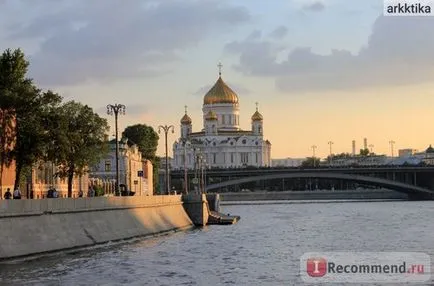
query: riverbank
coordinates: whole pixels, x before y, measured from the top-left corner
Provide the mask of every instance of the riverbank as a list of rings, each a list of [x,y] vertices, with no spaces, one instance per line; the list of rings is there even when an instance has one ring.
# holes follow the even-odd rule
[[[171,196],[119,197],[108,197],[65,199],[22,200],[6,200],[0,201],[0,223],[1,227],[0,260],[23,257],[92,246],[112,241],[116,241],[145,236],[160,234],[171,231],[192,228],[194,224],[184,208],[181,195]]]
[[[309,191],[289,191],[267,192],[263,191],[249,192],[221,193],[220,196],[221,204],[227,204],[230,202],[239,202],[262,201],[272,201],[293,200],[297,201],[310,200],[407,200],[408,196],[405,194],[389,190],[379,189],[381,190],[337,190],[333,191],[329,190]]]

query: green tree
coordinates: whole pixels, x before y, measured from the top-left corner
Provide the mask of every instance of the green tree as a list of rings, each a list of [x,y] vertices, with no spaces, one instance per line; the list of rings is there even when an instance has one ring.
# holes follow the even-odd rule
[[[18,99],[18,105],[16,109],[16,141],[13,152],[13,157],[16,162],[15,188],[19,185],[22,171],[25,168],[31,168],[37,161],[47,159],[48,154],[48,150],[54,147],[49,133],[51,126],[48,121],[50,114],[56,111],[56,107],[60,105],[62,98],[57,94],[50,91],[43,93],[38,90],[34,87],[30,87],[26,94],[24,91]]]
[[[3,185],[1,180],[4,166],[8,167],[12,161],[13,146],[15,142],[16,130],[16,114],[17,100],[23,87],[31,84],[30,80],[26,78],[28,64],[22,51],[18,49],[13,51],[7,48],[0,57],[0,130],[0,187]]]
[[[349,158],[353,156],[349,153],[341,153],[339,154],[333,154],[331,158],[333,159],[331,160],[344,159]],[[330,155],[329,155],[326,160],[326,161],[330,162]]]
[[[3,166],[8,166],[13,159],[16,163],[15,174],[15,187],[19,186],[22,170],[25,168],[30,169],[36,161],[44,157],[47,147],[50,141],[46,137],[47,131],[45,127],[44,121],[51,107],[60,104],[61,100],[60,96],[50,91],[43,93],[33,84],[31,79],[26,78],[29,63],[25,58],[24,53],[19,49],[12,51],[8,48],[0,57],[0,103],[1,121],[0,158],[0,174],[3,170]]]
[[[360,149],[360,155],[363,156],[368,156],[370,153],[369,149],[365,148],[366,149]]]
[[[154,190],[157,190],[159,181],[158,178],[159,166],[160,162],[158,157],[156,156],[156,152],[158,145],[159,136],[157,132],[150,126],[143,124],[138,124],[126,127],[121,136],[129,140],[129,145],[136,144],[138,148],[141,153],[143,158],[151,161],[153,165],[153,174]]]
[[[315,157],[308,157],[307,159],[302,162],[301,167],[303,168],[318,167],[320,163],[320,159]]]
[[[108,153],[108,145],[105,136],[109,129],[106,119],[101,118],[98,114],[94,113],[91,107],[74,101],[70,101],[57,108],[56,113],[51,115],[50,122],[58,128],[50,128],[51,138],[53,138],[53,149],[49,150],[49,159],[56,163],[59,171],[55,174],[62,178],[67,178],[68,188],[68,197],[72,197],[72,186],[74,175],[81,175],[88,171],[88,167],[94,165]]]

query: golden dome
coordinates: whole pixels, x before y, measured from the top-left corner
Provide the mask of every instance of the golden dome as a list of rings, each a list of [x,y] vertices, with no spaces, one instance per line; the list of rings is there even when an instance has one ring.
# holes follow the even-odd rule
[[[263,119],[263,117],[258,111],[257,109],[256,112],[252,115],[251,120],[254,121],[262,121]]]
[[[190,117],[186,114],[185,113],[183,117],[182,117],[180,122],[182,123],[180,124],[188,125],[192,123],[192,121]]]
[[[218,120],[217,114],[214,111],[210,110],[207,114],[205,118],[207,120]]]
[[[185,113],[183,117],[182,117],[180,121],[182,125],[183,124],[190,125],[192,122],[191,118],[188,116],[187,111],[187,106],[183,106],[185,107]]]
[[[256,104],[256,110],[254,114],[252,115],[251,120],[254,121],[261,121],[263,120],[263,116],[259,113],[258,108],[258,102],[254,103]]]
[[[238,104],[239,100],[237,94],[228,86],[226,84],[222,79],[220,75],[217,81],[214,85],[207,93],[204,98],[204,105],[217,104],[226,104],[224,103],[233,104]]]

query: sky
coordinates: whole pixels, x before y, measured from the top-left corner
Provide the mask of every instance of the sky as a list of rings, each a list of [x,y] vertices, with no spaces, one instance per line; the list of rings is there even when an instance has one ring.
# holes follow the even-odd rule
[[[29,76],[42,88],[56,91],[67,100],[76,100],[88,105],[109,121],[114,134],[114,117],[106,115],[106,104],[126,104],[126,115],[119,117],[119,130],[134,124],[146,124],[156,129],[160,125],[175,125],[175,133],[168,135],[169,147],[178,137],[185,104],[193,121],[193,131],[201,131],[203,96],[218,78],[217,63],[222,62],[222,78],[239,95],[241,127],[248,131],[251,127],[250,119],[257,101],[264,120],[264,135],[272,143],[271,158],[302,158],[313,155],[311,146],[317,146],[316,156],[326,157],[330,151],[328,142],[332,141],[332,153],[351,152],[351,141],[356,139],[357,149],[361,148],[365,137],[375,153],[391,155],[390,140],[395,141],[394,150],[409,148],[424,150],[434,141],[434,17],[399,17],[383,16],[383,0],[278,0],[268,1],[246,0],[28,0],[0,0],[0,50],[22,48],[30,62]],[[157,154],[164,155],[164,134],[161,134]]]

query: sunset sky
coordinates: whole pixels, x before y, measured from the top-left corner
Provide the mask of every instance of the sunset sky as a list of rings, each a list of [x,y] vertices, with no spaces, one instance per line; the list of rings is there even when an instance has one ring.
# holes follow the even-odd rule
[[[76,100],[89,105],[109,120],[110,125],[114,127],[114,118],[105,114],[107,103],[124,103],[127,107],[127,115],[120,118],[120,129],[132,124],[143,123],[157,128],[160,124],[174,124],[176,133],[169,135],[169,144],[179,137],[179,121],[187,104],[195,132],[202,128],[201,111],[203,96],[218,78],[218,61],[223,63],[222,77],[238,94],[240,101],[240,120],[242,129],[250,129],[250,118],[255,110],[255,102],[259,102],[259,108],[264,117],[264,137],[272,142],[272,158],[312,156],[311,145],[318,145],[316,155],[325,156],[329,153],[328,141],[333,141],[333,152],[351,152],[351,141],[356,140],[359,149],[366,137],[376,153],[390,154],[389,140],[395,140],[395,149],[408,148],[423,150],[434,141],[434,17],[386,17],[382,15],[383,0],[275,0],[271,1],[241,0],[155,1],[145,0],[0,0],[0,49],[22,48],[31,62],[30,75],[40,87],[57,91],[67,100]],[[164,136],[161,136],[158,153],[164,155]]]

